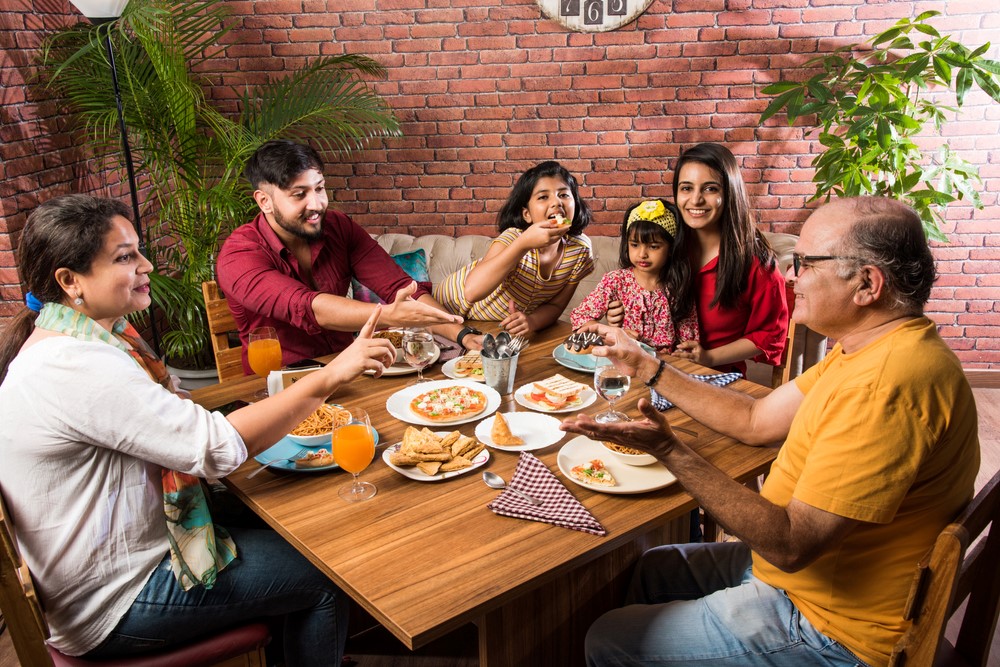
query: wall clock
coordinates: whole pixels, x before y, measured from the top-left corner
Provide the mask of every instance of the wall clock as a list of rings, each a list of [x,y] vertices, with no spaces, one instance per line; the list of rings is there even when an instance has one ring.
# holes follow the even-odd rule
[[[556,21],[570,30],[588,32],[600,32],[614,30],[633,21],[647,9],[653,0],[535,0],[547,17]]]

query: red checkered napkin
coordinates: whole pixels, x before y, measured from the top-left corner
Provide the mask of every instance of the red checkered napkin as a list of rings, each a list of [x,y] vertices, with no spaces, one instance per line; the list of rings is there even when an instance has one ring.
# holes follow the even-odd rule
[[[512,492],[505,490],[494,500],[487,507],[497,514],[517,518],[540,521],[600,536],[606,535],[606,530],[547,467],[535,456],[528,452],[521,452],[510,486],[516,488],[542,502],[542,505],[534,505]]]

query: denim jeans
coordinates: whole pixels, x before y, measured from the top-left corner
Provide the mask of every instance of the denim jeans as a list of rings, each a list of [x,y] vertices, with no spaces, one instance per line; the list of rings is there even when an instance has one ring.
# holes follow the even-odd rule
[[[196,587],[186,592],[180,588],[170,568],[169,555],[158,566],[126,614],[104,642],[87,654],[86,658],[107,658],[131,655],[169,647],[254,620],[283,616],[284,655],[286,664],[301,667],[340,664],[347,636],[348,602],[346,595],[273,530],[234,528],[230,531],[237,545],[238,557],[221,572],[213,588]]]
[[[644,553],[635,572],[625,607],[604,614],[589,629],[586,640],[587,665],[594,667],[637,665],[708,665],[800,667],[806,665],[850,667],[867,665],[838,643],[818,632],[796,609],[784,592],[761,582],[752,576],[750,551],[742,542],[675,545],[655,548]]]

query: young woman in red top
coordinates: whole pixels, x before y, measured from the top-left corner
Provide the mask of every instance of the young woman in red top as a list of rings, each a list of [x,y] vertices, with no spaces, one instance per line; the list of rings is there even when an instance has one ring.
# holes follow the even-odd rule
[[[676,203],[682,218],[677,241],[690,260],[693,280],[681,285],[674,296],[678,303],[678,312],[697,311],[701,331],[700,340],[681,342],[674,354],[723,371],[736,371],[746,374],[746,359],[777,365],[780,361],[786,339],[789,315],[785,295],[785,285],[773,251],[754,223],[748,193],[735,158],[727,148],[715,143],[700,143],[683,152],[674,171],[673,185]]]

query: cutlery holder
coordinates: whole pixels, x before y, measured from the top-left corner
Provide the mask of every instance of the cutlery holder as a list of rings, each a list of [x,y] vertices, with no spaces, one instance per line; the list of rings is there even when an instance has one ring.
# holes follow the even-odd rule
[[[517,363],[519,355],[497,359],[491,358],[484,355],[482,357],[484,379],[486,384],[502,395],[509,395],[513,390]]]

